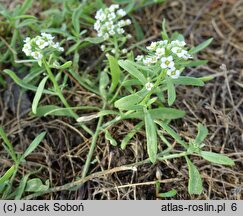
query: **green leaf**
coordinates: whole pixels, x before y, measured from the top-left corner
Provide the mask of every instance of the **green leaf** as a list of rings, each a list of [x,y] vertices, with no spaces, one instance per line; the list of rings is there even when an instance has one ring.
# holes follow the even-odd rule
[[[196,166],[186,157],[186,159],[189,171],[189,177],[188,190],[189,194],[201,194],[203,189],[202,184],[202,180],[199,172]]]
[[[14,166],[10,167],[0,179],[0,185],[4,184],[13,174],[15,170],[15,166],[13,165]]]
[[[173,83],[176,84],[188,85],[197,86],[204,86],[204,82],[197,78],[192,77],[180,76],[179,78],[175,79],[173,79]]]
[[[136,36],[137,41],[142,41],[144,38],[144,34],[142,29],[140,25],[133,16],[131,16],[133,25],[134,25]]]
[[[112,56],[110,55],[108,55],[108,58],[110,69],[112,80],[112,81],[109,93],[112,93],[114,91],[120,80],[120,75],[121,73],[120,68],[118,64],[118,60]]]
[[[173,82],[171,78],[167,78],[169,79],[166,79],[168,91],[168,105],[171,106],[174,102],[176,98],[176,93],[175,88]]]
[[[166,21],[167,20],[163,19],[162,26],[162,30],[161,35],[162,33],[162,39],[165,40],[169,40],[168,33],[167,35],[166,28]]]
[[[25,189],[28,179],[30,175],[29,173],[25,175],[21,180],[17,189],[16,188],[16,193],[15,200],[19,200],[21,199]]]
[[[84,39],[84,41],[89,42],[93,44],[98,44],[103,42],[104,41],[103,37],[92,37],[94,38],[90,37],[88,37]]]
[[[80,4],[78,8],[75,9],[72,15],[72,23],[74,27],[75,32],[78,34],[79,34],[80,30],[80,23],[79,18],[81,14],[82,10],[82,4]]]
[[[207,47],[213,40],[213,38],[211,38],[207,40],[195,47],[193,47],[193,48],[189,50],[189,54],[193,54],[198,52]]]
[[[37,91],[37,87],[29,84],[25,82],[24,82],[15,75],[17,74],[12,71],[7,69],[5,69],[4,72],[5,73],[11,77],[15,82],[17,84],[23,88],[26,89],[31,90],[36,92]],[[45,90],[43,90],[43,94],[44,93],[52,95],[56,95],[56,93],[51,91]]]
[[[176,119],[181,118],[185,116],[185,112],[180,110],[171,108],[167,108],[161,107],[162,108],[157,108],[148,110],[152,118],[152,119],[156,120],[157,119]],[[137,111],[137,112],[127,115],[123,118],[134,118],[143,119],[143,112],[141,111]]]
[[[106,130],[105,135],[105,139],[109,141],[112,146],[117,146],[117,142],[111,135],[108,130]]]
[[[159,125],[172,137],[179,143],[183,146],[184,146],[185,148],[186,144],[175,131],[171,128],[165,123],[159,120],[155,120],[155,123]]]
[[[126,147],[128,143],[141,128],[143,127],[144,123],[142,120],[141,122],[134,126],[134,127],[124,138],[121,143],[121,148],[124,150]]]
[[[104,98],[106,98],[107,94],[107,90],[106,89],[109,83],[109,77],[106,72],[102,71],[100,75],[99,89],[100,95]]]
[[[211,75],[207,76],[201,77],[199,79],[204,82],[206,82],[214,79],[214,76],[209,76]]]
[[[20,9],[18,13],[20,15],[25,14],[30,7],[32,6],[33,0],[25,0]]]
[[[147,95],[148,91],[145,89],[144,89],[140,90],[141,91],[135,93],[128,96],[126,96],[116,101],[114,105],[115,105],[116,108],[124,110],[129,110],[131,106],[138,104],[141,100],[143,100],[146,95]]]
[[[66,62],[60,66],[56,68],[63,70],[61,69],[66,69],[70,67],[71,67],[72,63],[72,61],[68,61]]]
[[[198,133],[194,141],[196,145],[197,144],[198,145],[202,143],[205,138],[207,137],[208,133],[208,132],[207,128],[203,126],[203,125],[199,123],[198,126]]]
[[[6,146],[4,145],[5,148],[8,153],[11,157],[13,161],[17,162],[17,157],[14,149],[12,144],[7,137],[7,136],[3,129],[0,127],[0,136],[3,140],[6,145]]]
[[[145,126],[146,133],[147,145],[147,150],[149,157],[150,161],[153,163],[155,163],[157,158],[157,147],[158,149],[157,142],[157,129],[155,124],[150,114],[146,108],[144,108]]]
[[[41,98],[44,88],[45,85],[47,80],[48,80],[48,76],[44,78],[43,78],[38,87],[34,98],[33,100],[32,107],[32,111],[35,115],[36,113],[36,109],[37,111],[38,104]]]
[[[34,151],[43,139],[45,137],[46,133],[47,132],[43,132],[35,138],[25,151],[23,155],[21,156],[20,161],[24,160],[26,157]]]
[[[41,192],[46,191],[49,187],[49,180],[47,180],[45,186],[39,178],[35,178],[33,179],[28,180],[27,184],[26,185],[25,191],[28,192]]]
[[[164,198],[174,197],[177,193],[177,190],[173,189],[167,192],[157,194],[157,197]]]
[[[133,76],[137,78],[142,84],[146,84],[147,82],[147,81],[143,74],[135,67],[126,60],[125,61],[123,60],[119,60],[118,62],[120,66],[128,72]]]
[[[235,164],[233,160],[226,156],[221,154],[219,154],[212,152],[205,151],[201,151],[200,154],[203,158],[213,163],[225,165],[228,165],[233,166]]]
[[[195,67],[207,64],[208,61],[206,60],[198,60],[196,61],[191,61],[181,62],[180,65],[190,67]]]
[[[73,113],[72,115],[71,112],[67,109],[62,109],[61,107],[53,105],[43,105],[45,106],[41,106],[37,108],[36,112],[36,116],[41,117],[45,116],[49,113],[51,113],[51,115],[56,116],[62,116],[69,117],[73,117]]]
[[[76,71],[72,70],[68,69],[70,70],[68,70],[71,75],[77,80],[80,85],[92,92],[98,95],[100,95],[100,93],[93,87],[88,85]]]

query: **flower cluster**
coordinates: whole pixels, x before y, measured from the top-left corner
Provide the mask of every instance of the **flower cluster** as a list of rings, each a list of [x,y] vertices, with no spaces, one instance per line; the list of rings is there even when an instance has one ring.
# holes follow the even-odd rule
[[[168,40],[164,40],[164,41],[153,42],[146,48],[149,52],[149,54],[145,56],[141,55],[137,56],[136,59],[137,61],[141,62],[145,65],[149,66],[159,64],[162,69],[167,69],[167,75],[175,79],[179,77],[181,72],[180,69],[179,65],[176,64],[182,60],[187,60],[193,57],[188,53],[186,46],[185,48],[186,43],[183,41],[176,40],[169,42]]]
[[[124,27],[131,24],[131,20],[129,19],[123,20],[125,19],[120,19],[125,16],[126,16],[126,12],[122,9],[119,9],[119,5],[114,4],[107,8],[103,8],[97,11],[97,12],[95,17],[96,21],[94,25],[94,28],[97,32],[98,37],[103,37],[105,41],[106,40],[115,35],[121,35],[125,33]]]
[[[22,51],[27,55],[25,56],[30,56],[39,61],[43,58],[43,54],[44,50],[48,49],[52,49],[60,52],[64,51],[63,47],[60,46],[59,42],[54,43],[54,36],[53,36],[50,34],[45,33],[41,33],[41,36],[35,36],[37,37],[30,39],[32,38],[27,37],[24,41],[24,45]]]

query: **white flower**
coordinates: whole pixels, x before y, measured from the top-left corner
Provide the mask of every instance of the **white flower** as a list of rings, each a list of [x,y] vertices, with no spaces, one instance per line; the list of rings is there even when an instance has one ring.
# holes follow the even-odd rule
[[[126,22],[123,20],[121,20],[116,24],[120,27],[122,27],[126,25]]]
[[[107,16],[108,20],[112,20],[116,18],[116,15],[113,11],[111,14],[110,12]]]
[[[177,79],[180,75],[180,71],[174,68],[170,69],[167,70],[167,75],[174,79]]]
[[[31,39],[30,37],[26,37],[24,41],[24,43],[29,43]]]
[[[125,31],[122,27],[132,24],[130,19],[124,20],[118,20],[122,17],[126,15],[126,13],[123,9],[119,9],[119,5],[114,4],[107,8],[103,8],[97,11],[95,17],[96,21],[94,25],[94,28],[97,32],[98,37],[103,37],[105,41],[106,40],[107,40],[112,36],[116,35],[116,34],[120,35],[125,33]]]
[[[122,28],[118,28],[117,31],[118,34],[122,34],[126,31]]]
[[[64,48],[60,47],[60,43],[58,42],[57,42],[53,44],[52,47],[60,51],[62,51],[62,49]]]
[[[165,54],[165,48],[163,47],[161,48],[157,48],[156,51],[156,55],[160,57]]]
[[[43,38],[44,39],[52,41],[55,37],[50,34],[46,33],[42,32],[44,33],[41,33],[41,35]]]
[[[100,29],[101,25],[100,21],[98,20],[97,20],[94,25],[94,29],[97,31]]]
[[[131,20],[130,19],[126,19],[125,21],[126,25],[130,25],[131,24]]]
[[[186,60],[189,58],[192,58],[190,54],[188,54],[188,52],[182,48],[180,47],[174,47],[170,50],[180,58],[182,58]]]
[[[126,16],[126,11],[122,9],[118,9],[120,10],[117,10],[117,15],[121,17]]]
[[[106,45],[101,45],[101,50],[104,51],[106,47],[104,46]]]
[[[161,60],[162,64],[161,62],[161,68],[165,69],[168,68],[173,68],[174,67],[174,63],[173,58],[172,56],[167,56],[169,57],[162,57]]]
[[[112,28],[109,32],[110,35],[115,35],[115,32]]]
[[[144,55],[139,55],[134,59],[137,61],[142,61],[144,57]]]
[[[97,11],[95,17],[96,20],[100,21],[104,21],[106,19],[106,15],[102,9],[101,9]]]
[[[145,88],[149,91],[151,91],[154,85],[155,84],[149,82],[145,84]]]
[[[151,65],[152,62],[151,61],[150,57],[145,58],[143,59],[143,63],[146,65]]]
[[[152,42],[149,47],[148,45],[146,48],[151,51],[156,49],[157,45],[157,42]]]
[[[41,60],[43,56],[40,52],[36,51],[35,51],[31,53],[31,55],[34,59],[38,60]]]
[[[49,43],[41,38],[40,38],[36,40],[36,44],[40,49],[44,49],[45,47],[49,46]]]
[[[117,52],[115,51],[117,50],[113,49],[110,51],[114,54]]]
[[[127,34],[127,38],[130,39],[132,38],[132,35],[131,34]]]
[[[31,47],[32,46],[28,43],[24,44],[22,51],[27,55],[25,56],[30,56],[32,52]]]
[[[119,5],[115,4],[111,5],[108,9],[110,12],[114,12],[115,10],[119,8]]]
[[[125,54],[129,51],[127,49],[123,49],[121,50],[123,54]]]
[[[164,46],[168,44],[168,40],[162,40],[164,41],[160,41],[158,42],[160,46]]]
[[[183,47],[186,45],[185,41],[174,40],[176,41],[172,41],[171,44],[172,46],[176,46]]]

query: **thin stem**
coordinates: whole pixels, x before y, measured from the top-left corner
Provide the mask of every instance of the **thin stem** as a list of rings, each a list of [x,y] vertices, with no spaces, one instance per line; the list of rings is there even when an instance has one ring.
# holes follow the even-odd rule
[[[48,74],[48,75],[52,82],[54,86],[55,90],[57,93],[60,99],[66,108],[70,108],[70,106],[63,95],[61,90],[52,72],[45,59],[43,59],[43,63]],[[84,125],[80,123],[79,125],[88,133],[91,135],[93,135],[93,133],[89,128]],[[69,111],[73,117],[73,118],[77,119],[79,117],[71,108]]]
[[[143,105],[145,105],[149,99],[152,94],[153,94],[153,90],[157,88],[159,85],[162,79],[163,79],[165,75],[164,71],[162,71],[159,76],[154,85],[152,89],[146,96],[142,101],[140,104]]]
[[[89,170],[90,165],[92,157],[93,157],[93,153],[96,146],[98,136],[101,129],[101,125],[103,121],[103,116],[100,116],[98,122],[95,133],[93,136],[93,137],[90,147],[84,167],[82,173],[82,179],[85,178]],[[104,103],[102,110],[104,110],[106,106],[106,103]]]

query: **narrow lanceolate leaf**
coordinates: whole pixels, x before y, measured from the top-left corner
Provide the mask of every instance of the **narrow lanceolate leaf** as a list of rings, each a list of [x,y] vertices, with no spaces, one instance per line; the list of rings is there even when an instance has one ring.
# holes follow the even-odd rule
[[[46,78],[43,78],[38,87],[34,98],[33,100],[32,107],[32,111],[35,115],[36,113],[36,111],[40,100],[44,89],[44,87],[48,78],[49,77],[44,77]]]
[[[168,105],[171,106],[174,102],[176,98],[176,94],[175,87],[173,83],[172,79],[169,78],[165,81],[167,81],[167,85],[168,101]]]
[[[57,107],[59,106],[53,105],[45,105],[43,106],[39,106],[36,111],[36,116],[39,117],[50,115],[57,116],[74,117],[73,116],[69,109],[67,108]]]
[[[135,67],[126,60],[124,61],[125,60],[121,60],[117,62],[119,63],[119,65],[134,77],[136,77],[142,84],[146,84],[147,81],[144,75]]]
[[[21,155],[20,161],[24,160],[25,158],[26,157],[33,152],[43,139],[45,137],[46,133],[47,132],[43,132],[35,138],[26,150],[22,156]]]
[[[148,111],[153,119],[155,120],[158,119],[176,119],[181,118],[185,116],[185,112],[177,109],[161,107],[162,108],[157,108],[148,110]],[[139,110],[140,111],[134,112],[136,113],[129,114],[123,117],[126,118],[130,119],[134,118],[143,119],[144,117],[143,112]]]
[[[185,148],[186,144],[175,131],[171,128],[165,123],[160,120],[156,120],[155,122],[160,126],[172,137],[179,143],[183,146],[184,146]]]
[[[195,47],[193,47],[193,48],[189,50],[189,54],[193,54],[198,52],[207,47],[213,40],[213,38],[211,38],[207,40]]]
[[[202,180],[199,172],[196,166],[186,157],[186,159],[189,171],[189,177],[188,190],[189,194],[201,194],[203,189],[202,184]]]
[[[203,125],[199,123],[198,126],[198,133],[196,137],[194,142],[198,145],[203,142],[203,141],[207,136],[208,132],[207,128],[203,126]]]
[[[186,85],[197,86],[204,86],[204,82],[198,78],[191,77],[181,76],[178,78],[173,80],[173,83],[176,84]]]
[[[201,151],[200,154],[202,157],[210,162],[218,164],[227,165],[233,166],[235,164],[233,160],[228,157],[224,155],[215,153],[213,152]]]
[[[134,129],[129,132],[122,141],[121,144],[121,148],[124,150],[126,147],[128,143],[134,136],[142,127],[144,124],[144,123],[142,120],[141,122],[136,125],[135,125]]]
[[[4,184],[13,174],[15,170],[15,166],[13,164],[13,166],[9,168],[6,172],[0,179],[0,185]]]
[[[0,126],[0,139],[1,137],[6,145],[3,145],[5,149],[14,161],[17,162],[17,156],[14,149],[12,144],[9,140],[6,134],[2,128]]]
[[[16,189],[16,193],[15,200],[19,200],[21,199],[24,192],[24,190],[26,186],[26,184],[30,175],[30,173],[29,173],[24,176],[23,177],[20,182],[18,188]]]
[[[37,87],[32,85],[25,82],[20,79],[19,78],[16,74],[16,73],[8,69],[4,69],[6,70],[3,70],[3,72],[10,76],[15,82],[17,84],[23,88],[26,89],[34,91],[37,91]],[[58,94],[56,93],[51,91],[45,90],[43,90],[43,93],[54,95]]]
[[[144,98],[148,92],[146,89],[142,89],[144,90],[140,90],[140,91],[135,93],[128,96],[126,96],[116,101],[114,105],[115,105],[116,108],[124,110],[129,110],[131,106],[138,104],[143,98],[144,100]]]
[[[33,0],[25,0],[20,9],[18,13],[18,15],[21,15],[26,13],[26,12],[31,6],[33,2]]]
[[[147,149],[150,161],[153,163],[155,163],[157,158],[157,131],[156,126],[151,116],[146,108],[144,108],[144,112],[145,126],[147,142]]]
[[[82,8],[80,3],[80,6],[74,10],[73,14],[72,15],[72,23],[75,30],[75,32],[79,34],[80,30],[80,24],[79,19],[81,12]]]
[[[157,197],[164,198],[174,197],[177,193],[178,192],[174,189],[171,190],[167,192],[157,194]]]
[[[105,135],[105,139],[109,141],[112,146],[117,146],[117,142],[116,141],[109,132],[110,131],[106,130]]]
[[[112,93],[114,91],[118,84],[120,79],[120,75],[121,73],[120,68],[118,64],[118,60],[112,56],[110,55],[108,55],[108,58],[110,69],[112,80],[112,81],[109,93]]]
[[[106,89],[109,83],[109,78],[106,72],[102,71],[100,75],[99,89],[100,95],[104,98],[106,98],[107,94],[107,90]]]

